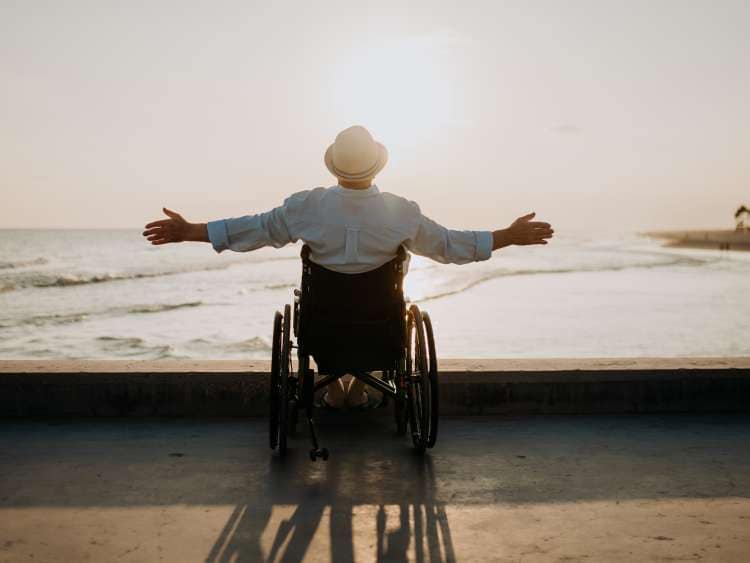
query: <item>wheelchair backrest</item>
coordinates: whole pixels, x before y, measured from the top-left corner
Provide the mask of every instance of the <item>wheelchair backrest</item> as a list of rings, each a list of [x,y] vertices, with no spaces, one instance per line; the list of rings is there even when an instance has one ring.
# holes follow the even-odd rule
[[[320,368],[321,363],[344,369],[380,369],[382,365],[389,368],[402,356],[405,337],[404,333],[405,305],[403,293],[403,263],[406,256],[406,250],[400,246],[396,258],[375,269],[364,273],[350,274],[335,272],[311,261],[309,247],[304,244],[301,254],[303,264],[302,281],[300,290],[300,311],[299,338],[307,352],[313,355]]]

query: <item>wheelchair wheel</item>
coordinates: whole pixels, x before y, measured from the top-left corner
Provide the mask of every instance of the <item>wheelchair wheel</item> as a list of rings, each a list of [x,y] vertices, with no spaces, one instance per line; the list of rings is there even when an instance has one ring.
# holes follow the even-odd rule
[[[428,369],[430,389],[430,398],[431,402],[430,409],[430,421],[427,448],[433,448],[436,442],[438,431],[439,409],[438,370],[437,358],[431,318],[427,312],[422,312],[422,316],[425,329],[428,355]]]
[[[274,321],[274,334],[270,398],[271,402],[270,431],[270,444],[272,449],[278,448],[279,456],[286,456],[287,446],[289,394],[289,378],[291,362],[291,307],[286,304],[283,317],[277,311]]]
[[[408,337],[407,365],[407,389],[409,421],[413,446],[419,452],[423,452],[428,445],[432,403],[431,396],[431,390],[424,323],[421,312],[415,304],[409,308],[409,316],[407,333]]]
[[[271,449],[276,449],[278,442],[279,410],[280,380],[281,353],[282,331],[282,315],[277,311],[274,316],[272,350],[271,370],[269,400],[269,444]]]

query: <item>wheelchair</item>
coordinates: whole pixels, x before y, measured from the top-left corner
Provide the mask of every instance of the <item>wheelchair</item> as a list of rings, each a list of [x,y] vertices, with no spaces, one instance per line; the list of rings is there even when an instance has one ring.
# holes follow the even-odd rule
[[[332,271],[310,261],[310,247],[304,245],[301,252],[302,272],[300,288],[294,290],[294,303],[285,305],[283,314],[277,310],[274,316],[269,402],[270,406],[269,431],[270,447],[282,457],[287,453],[288,437],[296,432],[300,409],[304,409],[312,445],[309,455],[312,461],[329,459],[329,451],[319,446],[313,419],[316,393],[348,373],[382,393],[383,400],[377,408],[385,408],[392,400],[397,435],[404,436],[409,428],[412,446],[419,454],[435,446],[438,429],[438,368],[432,324],[429,315],[414,304],[407,305],[403,293],[405,248],[399,247],[397,257],[377,269],[358,274],[346,274]],[[318,368],[318,381],[311,366],[311,357]],[[296,369],[292,359],[296,349]],[[380,372],[383,377],[376,377],[371,372]]]

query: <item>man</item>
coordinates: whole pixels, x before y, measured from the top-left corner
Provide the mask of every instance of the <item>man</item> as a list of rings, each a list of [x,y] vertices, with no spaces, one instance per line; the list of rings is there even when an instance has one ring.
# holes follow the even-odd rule
[[[177,212],[162,208],[169,218],[148,223],[143,234],[154,245],[189,241],[210,242],[217,253],[227,249],[243,252],[266,246],[280,247],[301,240],[310,246],[312,261],[333,271],[354,274],[372,270],[393,259],[402,244],[412,252],[443,263],[461,264],[489,259],[492,251],[511,245],[547,244],[554,232],[549,223],[532,221],[535,212],[520,217],[507,228],[493,231],[450,230],[425,217],[416,203],[391,193],[381,192],[372,181],[386,164],[388,153],[383,145],[375,141],[365,127],[353,126],[339,133],[324,155],[324,163],[338,181],[337,185],[301,191],[289,196],[282,205],[264,213],[202,223],[189,223]],[[368,402],[364,384],[355,379],[329,386],[328,402],[334,407],[359,405]]]

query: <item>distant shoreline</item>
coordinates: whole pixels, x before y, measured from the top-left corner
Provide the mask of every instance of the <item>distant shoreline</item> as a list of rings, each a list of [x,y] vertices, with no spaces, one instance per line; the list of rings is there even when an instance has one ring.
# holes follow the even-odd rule
[[[676,248],[713,249],[722,250],[729,250],[750,251],[750,231],[726,230],[686,230],[684,231],[654,231],[642,233],[643,236],[664,240],[664,246]]]

